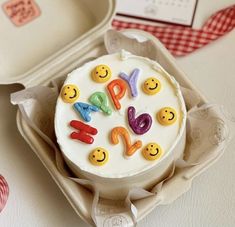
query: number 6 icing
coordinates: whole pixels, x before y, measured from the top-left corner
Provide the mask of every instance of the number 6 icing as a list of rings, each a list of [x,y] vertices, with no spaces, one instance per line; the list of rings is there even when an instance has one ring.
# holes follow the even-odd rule
[[[116,127],[112,129],[111,134],[111,142],[116,145],[117,144],[119,143],[119,139],[118,136],[121,136],[125,143],[125,152],[124,152],[126,156],[132,156],[138,149],[142,147],[142,141],[139,140],[137,141],[133,144],[131,144],[131,139],[129,134],[127,130],[123,127]]]
[[[148,114],[146,113],[142,114],[136,118],[135,117],[136,110],[135,109],[132,105],[131,107],[129,107],[127,111],[128,113],[128,121],[131,128],[134,132],[135,133],[139,135],[145,134],[146,132],[150,130],[152,123],[152,117]]]

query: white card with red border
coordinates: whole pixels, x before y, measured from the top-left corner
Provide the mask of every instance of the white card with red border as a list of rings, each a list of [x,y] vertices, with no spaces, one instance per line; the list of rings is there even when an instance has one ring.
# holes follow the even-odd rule
[[[117,14],[123,16],[153,21],[173,24],[177,24],[187,26],[192,26],[193,21],[196,8],[198,0],[117,0]]]

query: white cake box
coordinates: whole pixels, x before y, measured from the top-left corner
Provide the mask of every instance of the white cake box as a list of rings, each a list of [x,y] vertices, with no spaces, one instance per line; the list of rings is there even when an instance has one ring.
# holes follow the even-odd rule
[[[27,24],[20,26],[15,26],[2,10],[0,17],[4,24],[0,28],[0,33],[5,35],[0,38],[0,47],[1,49],[0,58],[5,60],[1,62],[0,73],[0,84],[7,84],[18,83],[28,88],[38,85],[47,85],[52,80],[58,77],[65,76],[75,68],[92,59],[100,56],[106,53],[103,41],[105,31],[110,27],[111,21],[115,11],[115,0],[101,0],[98,2],[90,0],[61,0],[55,1],[38,0],[37,4],[40,9],[40,15]],[[18,110],[17,119],[17,124],[20,132],[35,153],[47,169],[78,215],[86,222],[94,225],[91,215],[92,204],[93,198],[92,193],[80,185],[61,175],[56,166],[54,152],[52,148],[29,126]],[[138,221],[144,217],[155,207],[160,204],[166,204],[171,202],[189,189],[193,178],[200,173],[216,160],[220,156],[219,155],[207,156],[202,160],[201,164],[195,165],[177,172],[165,185],[160,194],[135,201],[134,204],[138,212],[136,219]],[[187,78],[183,71],[179,69],[174,59],[161,43],[150,34],[137,30],[125,30],[123,34],[143,40],[152,40],[156,47],[157,52],[156,59],[170,74],[174,76],[181,86],[193,90],[201,99],[200,104],[206,103],[206,99],[202,96]],[[216,118],[216,111],[214,115]]]

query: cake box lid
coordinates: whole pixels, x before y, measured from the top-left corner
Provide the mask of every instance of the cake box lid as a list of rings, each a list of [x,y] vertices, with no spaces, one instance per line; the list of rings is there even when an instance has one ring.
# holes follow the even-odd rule
[[[100,0],[98,4],[91,0],[59,0],[55,1],[39,0],[0,0],[0,35],[0,84],[6,84],[19,83],[27,87],[38,84],[54,76],[68,64],[73,63],[76,59],[76,53],[81,52],[83,47],[87,45],[101,37],[110,25],[113,16],[115,12],[115,0]]]

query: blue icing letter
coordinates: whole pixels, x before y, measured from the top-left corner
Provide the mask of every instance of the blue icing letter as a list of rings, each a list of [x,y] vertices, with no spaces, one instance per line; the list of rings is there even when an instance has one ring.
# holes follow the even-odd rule
[[[140,71],[137,67],[136,69],[134,69],[130,76],[127,75],[123,72],[120,73],[119,76],[128,83],[129,86],[131,90],[131,93],[133,97],[137,97],[138,93],[137,88],[137,82],[139,75]]]
[[[91,120],[90,114],[93,110],[93,112],[97,112],[99,109],[95,106],[87,104],[87,103],[78,102],[73,105],[75,109],[79,112],[81,116],[86,122],[90,122]]]
[[[103,92],[97,92],[93,93],[89,99],[90,102],[94,105],[101,109],[105,114],[110,115],[112,114],[112,110],[108,106],[108,100],[106,94]]]

